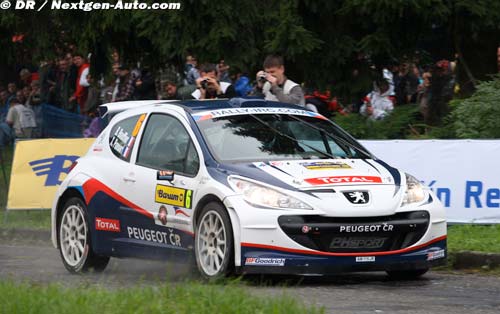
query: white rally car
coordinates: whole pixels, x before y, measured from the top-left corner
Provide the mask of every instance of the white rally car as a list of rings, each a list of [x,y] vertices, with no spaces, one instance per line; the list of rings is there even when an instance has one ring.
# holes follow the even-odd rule
[[[75,163],[57,193],[52,210],[52,239],[69,271],[103,270],[111,257],[165,258],[188,262],[194,255],[199,272],[208,279],[233,273],[329,274],[341,271],[383,270],[394,276],[418,277],[432,266],[444,262],[446,257],[446,224],[443,206],[432,192],[412,176],[390,166],[375,157],[343,130],[323,116],[300,107],[254,99],[232,99],[226,100],[175,102],[155,101],[118,103],[101,106],[105,115],[114,116],[87,153]]]

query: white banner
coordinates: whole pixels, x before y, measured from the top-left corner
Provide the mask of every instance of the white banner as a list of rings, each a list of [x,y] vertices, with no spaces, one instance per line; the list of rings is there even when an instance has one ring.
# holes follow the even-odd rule
[[[463,223],[500,223],[500,140],[365,140],[360,142],[376,156],[389,164],[413,175],[433,190],[446,208],[448,222]]]

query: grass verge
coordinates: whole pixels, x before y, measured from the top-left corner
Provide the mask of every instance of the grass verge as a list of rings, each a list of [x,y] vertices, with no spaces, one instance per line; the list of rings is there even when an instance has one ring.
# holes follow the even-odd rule
[[[467,251],[476,251],[483,252],[500,253],[500,225],[454,225],[448,227],[448,249],[450,252]]]
[[[237,284],[228,284],[222,285],[195,283],[180,283],[173,285],[165,284],[158,287],[136,287],[124,289],[112,290],[95,287],[64,288],[57,285],[40,286],[26,283],[20,284],[8,282],[0,282],[0,313],[49,313],[70,313],[74,314],[99,312],[108,314],[117,313],[198,313],[202,314],[223,313],[324,313],[324,309],[320,309],[313,306],[307,307],[292,297],[282,295],[274,297],[257,297],[247,292]]]
[[[0,228],[11,229],[15,228],[24,229],[46,230],[50,230],[51,224],[51,215],[50,210],[43,210],[29,211],[27,210],[17,211],[0,211]]]

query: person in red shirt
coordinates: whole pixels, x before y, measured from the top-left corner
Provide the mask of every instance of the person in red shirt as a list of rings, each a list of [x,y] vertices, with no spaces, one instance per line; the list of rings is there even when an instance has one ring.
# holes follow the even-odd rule
[[[78,68],[78,73],[76,81],[75,89],[75,93],[70,97],[69,101],[70,103],[76,100],[79,107],[79,113],[83,112],[87,96],[87,92],[88,84],[86,84],[86,75],[88,72],[89,65],[86,61],[82,54],[76,53],[73,57],[73,61],[74,65]],[[83,77],[82,73],[85,75]]]

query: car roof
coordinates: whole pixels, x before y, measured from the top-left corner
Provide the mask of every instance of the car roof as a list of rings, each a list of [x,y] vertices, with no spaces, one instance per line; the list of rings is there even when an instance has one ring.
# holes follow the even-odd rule
[[[300,109],[305,110],[305,107],[290,104],[266,100],[258,98],[232,98],[230,99],[202,100],[186,100],[182,101],[172,100],[129,101],[110,103],[104,104],[100,106],[100,115],[103,117],[111,113],[117,113],[133,109],[142,108],[144,109],[146,106],[163,107],[163,106],[168,107],[176,106],[183,109],[191,114],[199,112],[214,110],[236,108],[266,107],[269,108],[281,108]]]
[[[306,109],[300,106],[284,103],[272,101],[268,101],[263,99],[257,98],[231,98],[233,99],[203,100],[197,100],[181,101],[179,104],[181,105],[191,113],[193,113],[211,110],[238,108],[265,107],[283,108],[298,109]]]

